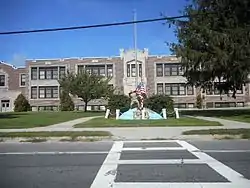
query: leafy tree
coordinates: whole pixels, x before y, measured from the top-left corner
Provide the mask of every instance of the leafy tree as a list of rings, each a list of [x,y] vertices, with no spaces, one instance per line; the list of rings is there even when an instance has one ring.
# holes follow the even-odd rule
[[[74,109],[74,103],[68,92],[64,90],[62,90],[60,96],[60,110],[63,111],[73,111]]]
[[[155,111],[159,113],[161,112],[163,108],[166,108],[168,112],[172,112],[173,110],[173,100],[170,96],[166,95],[154,95],[150,97],[145,100],[145,107],[146,107]]]
[[[14,111],[17,112],[24,112],[29,111],[31,110],[31,106],[30,106],[29,102],[22,93],[18,95],[14,102]]]
[[[181,61],[184,71],[184,75],[187,79],[189,84],[201,87],[203,90],[211,86],[213,81],[218,80],[219,84],[215,87],[222,93],[228,94],[230,90],[234,93],[231,96],[235,98],[236,91],[241,88],[243,84],[247,83],[249,80],[248,76],[250,72],[250,11],[250,0],[192,0],[189,6],[184,9],[183,13],[188,16],[188,19],[170,21],[176,25],[176,34],[178,38],[178,42],[173,44],[171,49],[177,57],[181,57]]]
[[[77,74],[68,71],[64,78],[60,78],[59,82],[63,90],[67,91],[74,96],[76,96],[82,99],[85,104],[84,111],[87,111],[87,106],[89,101],[95,99],[106,98],[111,95],[114,91],[114,88],[110,87],[109,84],[110,78],[107,78],[93,74],[89,74],[86,70],[82,70],[84,71],[81,71]]]
[[[109,99],[107,107],[113,112],[115,112],[116,109],[120,109],[120,110],[122,113],[126,111],[130,108],[130,99],[127,95],[123,95],[119,94],[117,95],[111,95]]]

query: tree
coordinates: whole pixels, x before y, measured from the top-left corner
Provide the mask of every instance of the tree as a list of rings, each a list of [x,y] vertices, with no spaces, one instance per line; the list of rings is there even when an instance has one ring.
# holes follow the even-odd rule
[[[76,96],[82,99],[85,104],[84,109],[84,111],[87,111],[87,107],[88,103],[90,100],[103,98],[105,99],[109,96],[114,92],[114,88],[109,86],[109,82],[111,78],[107,78],[93,74],[89,74],[86,70],[82,70],[84,71],[81,71],[77,74],[68,71],[66,75],[62,78],[59,80],[60,86],[61,86],[63,90],[68,92],[74,96]]]
[[[181,63],[184,70],[184,75],[187,79],[189,84],[197,87],[201,87],[204,90],[212,85],[216,79],[220,83],[215,86],[221,93],[227,94],[232,90],[232,97],[235,97],[236,91],[249,81],[248,75],[250,74],[250,10],[250,0],[193,0],[191,4],[184,9],[183,13],[189,17],[188,19],[184,20],[170,21],[176,25],[176,34],[178,38],[178,43],[173,43],[171,46],[172,51],[176,56],[181,58]]]
[[[201,109],[203,105],[203,100],[201,94],[198,94],[196,98],[196,107],[199,109]]]
[[[171,111],[172,113],[173,109],[173,100],[170,96],[166,95],[154,95],[150,97],[145,100],[145,107],[146,107],[155,111],[156,112],[160,113],[164,107],[165,108],[170,112]]]
[[[113,112],[115,112],[116,109],[120,109],[120,110],[122,113],[126,111],[130,108],[130,98],[128,96],[119,94],[117,95],[111,95],[108,102],[108,106],[107,107]]]
[[[31,110],[31,106],[30,106],[29,102],[22,93],[18,95],[14,102],[14,111],[17,112],[26,112]]]
[[[60,110],[63,111],[73,111],[74,109],[74,103],[68,92],[64,90],[62,90],[60,96]]]

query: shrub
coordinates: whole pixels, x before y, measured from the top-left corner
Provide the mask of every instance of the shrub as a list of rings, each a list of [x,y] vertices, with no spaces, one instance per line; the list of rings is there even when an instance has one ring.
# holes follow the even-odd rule
[[[29,102],[22,93],[18,95],[14,102],[14,107],[15,105],[14,110],[16,112],[24,112],[29,111],[31,110],[31,106],[30,106]]]
[[[145,100],[145,104],[144,106],[156,112],[161,113],[162,109],[165,108],[166,108],[168,112],[172,112],[173,110],[173,100],[170,96],[166,95],[154,95],[150,97]]]
[[[112,113],[114,113],[116,109],[120,109],[120,110],[122,113],[128,110],[129,110],[130,106],[130,99],[127,95],[123,95],[119,94],[118,95],[114,94],[109,97],[107,108],[109,108],[110,109]]]
[[[73,111],[74,109],[74,103],[68,92],[64,91],[62,91],[60,95],[60,110],[63,111]]]

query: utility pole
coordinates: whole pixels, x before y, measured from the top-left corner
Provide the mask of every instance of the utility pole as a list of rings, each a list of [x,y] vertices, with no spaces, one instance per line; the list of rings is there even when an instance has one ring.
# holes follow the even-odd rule
[[[134,45],[135,59],[136,74],[136,78],[135,83],[137,88],[138,82],[138,69],[137,54],[137,26],[136,21],[137,19],[136,10],[134,10]]]

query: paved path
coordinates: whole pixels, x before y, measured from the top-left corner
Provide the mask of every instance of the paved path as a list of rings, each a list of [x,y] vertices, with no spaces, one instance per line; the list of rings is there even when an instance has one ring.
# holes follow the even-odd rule
[[[0,188],[31,188],[35,187],[40,188],[44,187],[49,188],[67,188],[69,187],[80,188],[151,188],[155,187],[162,188],[250,188],[250,141],[230,141],[190,142],[181,140],[147,141],[134,141],[97,142],[93,143],[42,143],[30,144],[26,143],[18,144],[12,144],[0,143]]]
[[[190,135],[182,135],[182,131],[195,130],[206,129],[241,128],[250,128],[250,123],[245,123],[209,117],[196,117],[196,118],[213,121],[217,121],[223,124],[225,126],[204,126],[196,127],[198,126],[192,127],[125,127],[117,128],[113,127],[101,128],[73,128],[73,125],[89,120],[97,117],[85,117],[87,118],[82,118],[67,122],[45,127],[26,129],[0,129],[0,132],[16,132],[39,131],[107,131],[111,132],[114,136],[113,138],[116,140],[122,140],[145,139],[154,139],[158,138],[171,139],[212,139],[212,137],[208,135],[208,136],[202,135],[204,136]]]

